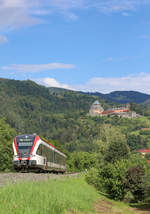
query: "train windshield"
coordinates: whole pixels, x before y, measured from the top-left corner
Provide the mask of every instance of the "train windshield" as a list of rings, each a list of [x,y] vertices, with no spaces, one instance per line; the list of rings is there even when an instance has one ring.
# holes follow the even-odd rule
[[[16,138],[17,144],[18,149],[19,157],[29,157],[32,147],[34,142],[35,136],[31,135],[26,135],[24,136],[19,136]]]

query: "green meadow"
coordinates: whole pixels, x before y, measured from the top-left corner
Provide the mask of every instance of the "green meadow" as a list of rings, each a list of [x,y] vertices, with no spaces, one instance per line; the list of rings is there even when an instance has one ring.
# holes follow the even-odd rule
[[[0,188],[0,214],[62,214],[108,214],[117,214],[115,213],[124,214],[131,214],[138,213],[138,211],[135,211],[123,202],[116,202],[107,198],[101,194],[97,192],[94,188],[86,183],[83,178],[69,178],[53,180],[38,182],[26,182],[14,184],[9,184],[5,186]]]
[[[69,213],[79,212],[82,213],[93,212],[93,203],[97,200],[99,196],[97,192],[82,179],[71,179],[70,178],[63,180],[51,180],[43,182],[29,182],[14,184],[10,184],[1,188],[0,189],[0,213],[3,214],[59,214],[68,212]]]

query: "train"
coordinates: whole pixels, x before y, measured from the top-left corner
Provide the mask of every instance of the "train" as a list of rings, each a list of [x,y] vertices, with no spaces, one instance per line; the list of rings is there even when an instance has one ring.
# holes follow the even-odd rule
[[[30,172],[28,171],[41,172],[56,172],[65,173],[66,171],[66,155],[58,150],[51,144],[47,142],[40,137],[36,134],[26,134],[22,135],[19,135],[14,138],[13,143],[13,153],[14,151],[13,160],[13,165],[15,170],[19,172],[19,171],[23,171]]]

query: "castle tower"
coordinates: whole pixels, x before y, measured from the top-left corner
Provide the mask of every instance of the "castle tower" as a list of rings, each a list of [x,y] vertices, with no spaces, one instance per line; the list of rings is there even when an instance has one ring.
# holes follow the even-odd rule
[[[92,116],[100,116],[104,110],[100,103],[98,103],[100,102],[96,100],[92,105],[89,111],[89,115]]]

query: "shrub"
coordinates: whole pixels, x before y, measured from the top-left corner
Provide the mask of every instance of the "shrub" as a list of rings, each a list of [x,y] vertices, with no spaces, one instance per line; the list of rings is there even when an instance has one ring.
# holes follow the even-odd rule
[[[122,200],[124,197],[126,193],[125,182],[126,178],[126,174],[128,162],[127,160],[123,160],[119,161],[114,164],[110,163],[106,165],[103,169],[100,170],[100,176],[103,181],[106,192],[107,193],[108,193],[110,197],[116,200]]]
[[[144,200],[150,203],[150,168],[147,168],[147,169],[144,175],[141,180],[141,185],[143,189],[144,193]]]
[[[6,122],[5,119],[0,119],[0,155],[1,153],[0,158],[0,171],[8,171],[12,170],[13,166],[12,168],[12,161],[13,155],[12,144],[13,138],[15,135],[15,130],[10,127]]]
[[[111,142],[108,148],[104,157],[105,161],[109,162],[114,163],[119,160],[123,159],[128,158],[129,154],[129,148],[127,144],[124,140],[123,138],[121,142],[119,138],[118,140]]]
[[[102,191],[103,190],[102,183],[104,182],[102,182],[100,177],[98,175],[99,172],[98,169],[94,168],[90,168],[92,169],[88,170],[85,176],[85,180],[90,184],[91,184],[97,188],[98,189]]]
[[[136,154],[130,154],[128,158],[129,159],[122,159],[117,161],[113,164],[114,163],[106,163],[104,166],[103,164],[99,165],[99,168],[89,170],[86,176],[86,181],[91,184],[92,184],[100,191],[102,191],[108,194],[110,198],[117,200],[132,200],[136,201],[143,200],[144,198],[144,194],[146,194],[150,196],[150,190],[149,192],[143,187],[145,182],[146,186],[150,189],[149,181],[150,179],[150,170],[148,165],[145,159],[143,159],[138,153]],[[146,176],[144,181],[143,182],[142,178],[144,175],[145,177],[149,168],[149,175]]]
[[[144,168],[142,166],[138,165],[139,166],[133,167],[128,169],[126,179],[126,188],[129,189],[134,196],[135,201],[139,201],[140,199],[140,201],[144,199],[144,190],[142,184],[142,178],[144,175]]]
[[[84,171],[90,169],[90,168],[95,166],[97,161],[96,155],[95,154],[91,154],[87,152],[75,152],[71,154],[70,154],[69,158],[67,162],[67,165],[68,171]]]

